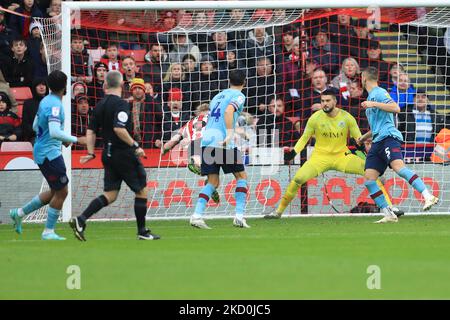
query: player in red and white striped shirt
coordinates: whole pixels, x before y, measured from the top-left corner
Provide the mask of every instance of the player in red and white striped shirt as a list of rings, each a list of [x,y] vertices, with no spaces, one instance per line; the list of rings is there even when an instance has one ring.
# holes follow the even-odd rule
[[[207,102],[199,105],[196,111],[196,116],[190,120],[167,142],[163,145],[163,156],[177,145],[181,143],[181,146],[188,149],[189,155],[189,162],[187,168],[192,172],[198,175],[201,175],[201,148],[200,143],[203,135],[204,129],[208,121],[209,105]],[[217,203],[221,200],[219,195],[216,190],[210,198]],[[205,184],[208,183],[206,179]]]

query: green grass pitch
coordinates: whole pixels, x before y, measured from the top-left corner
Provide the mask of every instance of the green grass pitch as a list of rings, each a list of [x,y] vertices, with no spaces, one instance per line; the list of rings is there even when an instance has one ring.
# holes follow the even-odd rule
[[[252,229],[239,229],[232,227],[231,220],[209,220],[212,230],[195,230],[185,221],[159,221],[151,223],[152,230],[163,237],[160,241],[135,241],[135,222],[89,223],[86,235],[89,241],[84,243],[75,240],[67,224],[59,224],[57,231],[69,239],[62,242],[45,242],[39,239],[43,225],[24,225],[24,233],[21,237],[14,233],[11,225],[0,225],[0,299],[246,299],[450,299],[450,217],[441,216],[402,217],[398,224],[378,225],[371,223],[378,218],[308,218],[273,220],[249,219]],[[78,265],[81,271],[81,290],[69,290],[66,286],[69,265]],[[368,290],[366,281],[371,275],[367,271],[372,264],[380,267],[381,289]]]

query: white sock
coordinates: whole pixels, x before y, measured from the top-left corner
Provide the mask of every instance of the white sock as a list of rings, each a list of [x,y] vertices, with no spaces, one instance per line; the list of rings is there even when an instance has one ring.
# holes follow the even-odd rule
[[[245,217],[244,216],[243,214],[237,214],[235,215],[236,219],[241,220]]]
[[[20,217],[24,217],[25,215],[25,213],[24,213],[22,208],[19,208],[18,211],[18,216]]]
[[[422,192],[422,196],[427,200],[432,198],[433,196],[428,189],[426,189]]]
[[[385,216],[394,216],[395,214],[391,211],[390,207],[385,207],[387,208],[383,208],[382,210]]]
[[[51,229],[45,228],[43,232],[43,234],[45,234],[54,233],[54,229]]]
[[[192,215],[193,220],[194,219],[202,219],[202,215],[195,213]]]

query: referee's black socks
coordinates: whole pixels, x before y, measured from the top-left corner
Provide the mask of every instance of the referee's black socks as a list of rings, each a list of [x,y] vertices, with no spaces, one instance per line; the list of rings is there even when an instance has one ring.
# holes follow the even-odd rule
[[[145,221],[147,209],[147,199],[145,198],[135,198],[134,208],[137,224],[137,229],[139,234],[145,232]]]
[[[89,205],[79,217],[79,219],[82,223],[84,225],[87,220],[93,215],[104,207],[108,205],[108,201],[106,197],[102,195],[93,200]]]

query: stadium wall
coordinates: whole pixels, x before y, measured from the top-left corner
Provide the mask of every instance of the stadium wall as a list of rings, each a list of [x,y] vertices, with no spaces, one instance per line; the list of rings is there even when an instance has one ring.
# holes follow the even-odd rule
[[[151,218],[163,218],[167,216],[185,218],[189,216],[193,209],[199,191],[204,182],[200,176],[195,185],[188,185],[184,179],[186,168],[151,168],[146,170],[148,175],[149,199],[148,205],[149,209],[147,216]],[[249,197],[253,206],[246,209],[250,215],[261,215],[265,203],[269,206],[274,206],[279,200],[288,183],[287,177],[294,174],[298,166],[282,166],[248,166],[247,171],[252,179],[249,183]],[[9,223],[8,213],[9,209],[21,205],[30,199],[40,190],[42,182],[42,174],[37,170],[25,171],[0,171],[0,220],[4,223]],[[358,176],[346,175],[336,172],[331,172],[326,182],[328,193],[335,206],[345,212],[361,201],[371,202],[363,183],[363,178]],[[104,170],[94,169],[74,170],[73,184],[74,190],[72,202],[72,215],[78,215],[97,194],[101,187]],[[388,171],[385,176],[385,184],[393,199],[393,203],[399,207],[410,212],[421,212],[420,195],[401,179],[395,178],[392,171]],[[334,213],[325,194],[323,177],[319,177],[308,184],[308,213]],[[450,166],[438,169],[443,174],[433,178],[433,164],[420,165],[410,165],[411,169],[421,173],[425,182],[435,193],[439,190],[450,190]],[[95,218],[133,218],[133,213],[130,207],[134,194],[124,185],[117,201],[114,205],[100,212]],[[228,175],[222,179],[221,196],[221,205],[210,204],[207,212],[209,216],[219,215],[214,211],[223,211],[225,203],[234,204],[234,185],[232,181],[232,176]],[[300,196],[294,200],[286,213],[291,215],[300,214]],[[163,170],[170,179],[163,181],[154,180],[156,170]],[[154,215],[154,207],[159,207],[158,215]],[[449,198],[441,194],[442,199]],[[234,213],[229,211],[230,216]]]

